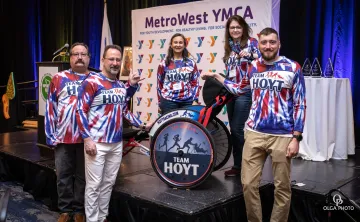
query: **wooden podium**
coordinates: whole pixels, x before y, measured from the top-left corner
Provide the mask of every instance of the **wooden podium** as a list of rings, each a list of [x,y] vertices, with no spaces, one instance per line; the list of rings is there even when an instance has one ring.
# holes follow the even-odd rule
[[[38,134],[37,145],[42,146],[47,146],[46,141],[45,129],[44,124],[44,119],[46,107],[46,102],[48,93],[48,89],[52,78],[55,74],[59,72],[70,68],[69,62],[55,61],[57,62],[37,62],[36,65],[37,67],[38,81]]]

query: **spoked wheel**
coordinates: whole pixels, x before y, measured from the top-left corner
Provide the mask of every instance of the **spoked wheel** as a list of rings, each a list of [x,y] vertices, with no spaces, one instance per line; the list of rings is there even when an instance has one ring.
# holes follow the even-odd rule
[[[232,151],[232,144],[231,140],[230,133],[226,126],[221,120],[216,117],[215,116],[208,124],[206,128],[208,130],[212,137],[215,143],[216,163],[214,168],[214,172],[215,171],[219,169],[225,165],[229,159]]]
[[[216,154],[214,151],[215,144],[211,135],[201,124],[189,118],[174,118],[161,125],[156,131],[150,144],[151,152],[150,158],[154,170],[161,180],[162,180],[171,187],[182,188],[193,188],[201,184],[212,172],[215,166]]]
[[[208,124],[206,128],[210,133],[215,143],[215,148],[216,158],[214,170],[215,171],[219,169],[225,165],[231,156],[232,148],[231,136],[229,131],[226,126],[221,120],[216,117],[214,117]],[[200,105],[194,105],[196,106],[191,106],[186,108],[186,109],[194,111],[198,113],[204,108],[204,106]],[[193,115],[197,120],[199,116],[199,114],[195,115]]]

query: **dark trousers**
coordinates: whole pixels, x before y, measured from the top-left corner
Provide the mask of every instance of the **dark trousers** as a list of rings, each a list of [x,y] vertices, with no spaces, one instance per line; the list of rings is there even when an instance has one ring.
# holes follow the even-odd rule
[[[244,129],[245,123],[248,118],[251,106],[251,101],[252,101],[250,92],[246,93],[246,94],[236,97],[227,104],[227,108],[229,123],[230,125],[231,137],[233,148],[233,156],[234,162],[233,169],[240,169],[241,167],[242,156],[243,148],[245,142],[244,137]]]
[[[185,108],[183,107],[191,106],[193,102],[194,101],[178,102],[172,101],[161,98],[160,103],[161,114],[164,114],[172,110],[176,110],[180,108]]]
[[[62,212],[75,212],[84,213],[84,202],[85,182],[84,159],[84,144],[58,144],[55,150],[55,163],[57,179],[58,205],[59,210]]]

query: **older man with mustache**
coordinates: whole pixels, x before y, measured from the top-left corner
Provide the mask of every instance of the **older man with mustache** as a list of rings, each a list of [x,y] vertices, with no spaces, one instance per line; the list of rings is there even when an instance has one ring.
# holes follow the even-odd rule
[[[220,74],[209,73],[203,74],[202,78],[214,77],[223,84],[228,91],[234,94],[239,95],[251,90],[252,94],[252,104],[249,116],[245,126],[245,142],[243,152],[241,176],[247,213],[247,219],[251,222],[262,222],[262,216],[261,203],[259,192],[259,185],[263,167],[267,156],[270,155],[271,157],[275,188],[274,197],[274,203],[270,222],[287,222],[289,213],[291,200],[290,174],[291,158],[298,154],[299,148],[299,143],[302,139],[301,135],[304,127],[306,103],[305,98],[305,87],[304,78],[298,63],[278,54],[280,47],[280,42],[277,31],[271,28],[264,28],[259,35],[259,47],[262,57],[252,62],[249,66],[247,75],[241,81],[239,85],[224,78]]]
[[[71,46],[70,53],[70,69],[55,74],[51,82],[49,89],[48,97],[46,105],[45,124],[45,128],[47,139],[47,144],[55,147],[55,165],[57,177],[58,207],[61,213],[58,222],[70,221],[72,216],[75,222],[85,221],[84,212],[84,195],[85,185],[83,140],[80,134],[78,126],[75,117],[78,88],[84,80],[89,76],[90,72],[88,69],[90,57],[87,44],[82,43],[75,43]]]

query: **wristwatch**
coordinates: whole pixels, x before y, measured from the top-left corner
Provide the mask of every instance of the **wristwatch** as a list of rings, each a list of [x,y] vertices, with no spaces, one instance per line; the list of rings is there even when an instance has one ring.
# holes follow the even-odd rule
[[[294,137],[298,142],[302,141],[303,137],[300,133],[299,135],[293,135],[293,139]]]

